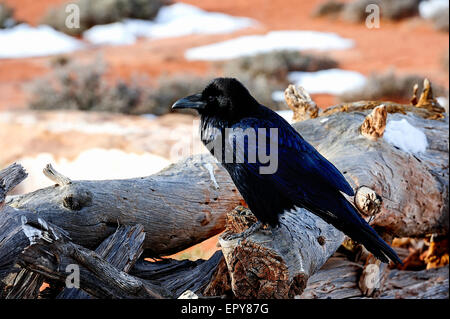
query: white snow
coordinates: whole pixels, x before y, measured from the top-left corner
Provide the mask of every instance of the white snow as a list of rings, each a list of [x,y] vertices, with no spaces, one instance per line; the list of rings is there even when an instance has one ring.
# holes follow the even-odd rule
[[[263,35],[254,35],[244,36],[229,40],[208,45],[192,48],[185,52],[186,59],[191,60],[223,60],[269,52],[275,50],[335,50],[351,48],[354,44],[352,40],[343,38],[334,33],[328,33],[313,31],[295,31],[289,30],[287,31],[273,31]]]
[[[291,110],[279,110],[275,112],[285,119],[288,123],[292,124],[293,122],[293,111]]]
[[[296,85],[300,85],[310,94],[332,94],[337,95],[362,87],[366,82],[366,77],[357,72],[337,69],[330,69],[314,72],[291,72],[288,76],[288,80]]]
[[[298,71],[289,73],[288,78],[289,82],[293,83],[293,84],[302,86],[309,94],[329,94],[338,95],[348,91],[357,89],[363,86],[366,82],[366,77],[357,72],[337,69],[330,69],[314,72],[298,72]],[[272,93],[272,99],[277,102],[281,102],[284,101],[284,91],[276,91]]]
[[[419,13],[421,17],[425,19],[429,19],[433,18],[433,16],[440,12],[444,10],[448,10],[449,8],[449,1],[447,0],[429,0],[427,1],[421,1],[419,4]]]
[[[427,139],[425,134],[420,130],[413,126],[405,119],[398,120],[400,121],[390,120],[388,121],[386,127],[383,137],[387,142],[397,147],[406,152],[411,153],[421,153],[425,152],[428,145]]]
[[[17,161],[25,168],[29,175],[22,185],[21,192],[28,192],[55,184],[43,175],[42,170],[46,164],[51,163],[55,168],[59,172],[73,180],[86,180],[119,179],[146,176],[156,173],[171,163],[169,160],[153,154],[147,153],[142,154],[128,153],[118,149],[106,149],[94,148],[83,151],[75,159],[71,160],[64,158],[55,159],[51,153],[42,153],[34,157],[27,157]]]
[[[284,101],[285,100],[284,91],[276,91],[272,92],[271,96],[273,101],[280,102]]]
[[[257,24],[253,19],[241,17],[235,17],[220,13],[212,12],[208,12],[191,5],[181,3],[177,3],[172,5],[162,7],[153,21],[130,19],[126,19],[123,21],[105,25],[101,25],[95,26],[83,33],[83,37],[90,42],[94,44],[102,44],[125,45],[134,43],[139,37],[152,38],[162,38],[175,37],[193,34],[211,34],[228,33]]]
[[[83,33],[83,38],[93,44],[102,45],[102,44],[119,45],[130,45],[136,42],[137,37],[134,33],[129,30],[129,27],[126,21],[122,22],[118,22],[105,25],[98,25],[94,26],[88,30]]]
[[[441,97],[437,97],[436,99],[439,104],[440,105],[446,109],[447,111],[449,107],[449,102],[448,98],[444,96],[439,96]]]
[[[72,52],[83,48],[83,43],[80,41],[61,32],[59,32],[48,26],[43,25],[36,27],[32,27],[26,24],[21,24],[11,28],[0,30],[0,58],[17,58],[43,56]]]

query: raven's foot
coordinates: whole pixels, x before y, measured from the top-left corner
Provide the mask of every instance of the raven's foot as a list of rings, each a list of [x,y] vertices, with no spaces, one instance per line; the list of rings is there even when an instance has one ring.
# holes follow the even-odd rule
[[[269,236],[272,235],[272,227],[268,224],[262,224],[262,225],[259,230],[259,231],[265,235]]]
[[[229,241],[237,238],[241,238],[246,239],[250,236],[256,232],[260,232],[266,235],[271,235],[272,233],[271,227],[268,225],[264,224],[259,221],[258,221],[244,231],[240,233],[233,234],[228,237]]]

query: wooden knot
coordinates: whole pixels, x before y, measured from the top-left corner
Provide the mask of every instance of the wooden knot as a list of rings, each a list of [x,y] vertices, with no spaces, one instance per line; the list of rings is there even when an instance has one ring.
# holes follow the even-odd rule
[[[296,122],[314,118],[318,117],[319,109],[316,104],[311,98],[304,88],[300,86],[296,86],[291,84],[284,92],[286,102],[290,109],[292,109],[294,113],[293,117],[293,121]]]
[[[83,189],[71,188],[69,192],[63,197],[62,203],[64,207],[69,209],[72,210],[78,211],[85,207],[90,206],[92,203],[92,193],[88,191]]]
[[[360,131],[362,135],[370,139],[375,140],[383,136],[385,130],[387,119],[387,110],[385,105],[381,104],[373,109],[371,113],[367,115],[363,123],[360,128]]]
[[[202,212],[198,215],[197,220],[202,226],[205,226],[210,223],[211,219],[211,213],[207,211],[206,212]]]
[[[322,246],[324,246],[326,242],[326,240],[324,236],[319,236],[317,239],[318,243]]]
[[[370,188],[365,186],[362,186],[357,189],[354,199],[355,205],[361,213],[367,216],[373,216],[377,214],[381,211],[382,203],[382,197],[375,192],[375,191]]]

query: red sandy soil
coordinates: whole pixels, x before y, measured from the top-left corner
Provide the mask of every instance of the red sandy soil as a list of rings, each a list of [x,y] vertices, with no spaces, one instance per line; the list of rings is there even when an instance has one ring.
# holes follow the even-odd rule
[[[325,0],[304,1],[290,0],[278,1],[256,0],[233,0],[225,1],[203,0],[184,0],[183,2],[198,6],[206,10],[222,12],[237,16],[245,16],[253,18],[261,23],[259,26],[238,32],[232,35],[194,36],[157,40],[142,40],[131,46],[109,47],[96,48],[71,54],[72,59],[90,60],[99,55],[105,59],[110,67],[108,74],[110,80],[121,78],[129,79],[137,75],[144,75],[154,79],[161,74],[188,73],[205,74],[218,72],[213,64],[208,62],[188,62],[183,57],[184,50],[191,47],[216,42],[244,34],[257,33],[264,33],[270,30],[300,29],[335,32],[344,37],[353,39],[356,43],[355,48],[328,53],[339,61],[341,68],[358,71],[367,75],[373,72],[383,72],[393,67],[398,73],[413,73],[425,75],[438,84],[448,86],[448,73],[444,71],[441,63],[443,54],[448,48],[449,34],[433,30],[431,24],[418,18],[408,19],[397,23],[382,21],[380,29],[367,29],[363,24],[355,24],[323,18],[312,18],[310,14],[317,4]],[[47,73],[52,57],[0,60],[0,109],[26,107],[27,91],[24,84]],[[64,3],[66,0],[5,0],[15,9],[17,19],[33,24],[37,24],[50,7]],[[333,96],[321,95],[313,97],[320,106],[327,106],[336,102]]]

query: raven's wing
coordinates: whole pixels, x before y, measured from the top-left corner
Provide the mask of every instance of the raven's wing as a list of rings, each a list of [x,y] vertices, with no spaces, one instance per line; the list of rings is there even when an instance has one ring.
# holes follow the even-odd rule
[[[367,223],[339,191],[342,191],[349,195],[354,195],[353,190],[340,172],[297,133],[287,122],[275,118],[271,120],[252,118],[246,118],[233,126],[232,134],[228,138],[229,146],[236,146],[236,160],[244,164],[245,173],[252,176],[253,180],[274,188],[281,194],[286,195],[294,204],[306,208],[357,241],[362,243],[367,249],[384,262],[388,262],[388,258],[398,263],[402,263],[395,252],[379,236]],[[258,151],[262,146],[265,152],[268,145],[271,152],[276,152],[278,163],[277,170],[270,174],[261,174],[261,167],[266,166],[256,155],[256,160],[250,160],[249,153]],[[246,133],[248,129],[256,131],[254,135],[258,137],[255,142],[248,139]],[[257,129],[266,128],[264,134],[258,134]],[[277,128],[276,134],[269,128]],[[266,140],[258,141],[259,137]],[[269,156],[270,161],[274,158]]]
[[[228,138],[230,145],[235,145],[236,149],[236,160],[247,163],[248,169],[252,170],[254,174],[259,174],[261,168],[268,165],[261,162],[258,157],[258,152],[262,146],[264,153],[268,147],[273,149],[267,150],[269,155],[272,150],[277,153],[272,156],[277,156],[278,166],[277,171],[270,175],[273,181],[277,183],[282,189],[284,193],[288,192],[295,196],[298,191],[303,192],[299,187],[308,187],[308,185],[302,185],[302,181],[308,181],[309,185],[313,184],[331,187],[335,189],[343,192],[350,196],[354,196],[354,191],[344,177],[336,167],[326,159],[312,146],[307,142],[287,123],[282,122],[277,125],[268,120],[255,118],[245,118],[232,126],[232,133]],[[248,129],[253,130],[257,137],[256,141],[248,141]],[[256,161],[250,160],[248,154],[256,154]],[[266,131],[258,134],[258,129],[265,129]],[[276,133],[270,130],[270,128],[276,128]],[[262,137],[266,139],[262,141],[257,140]],[[269,146],[276,143],[276,147]],[[267,176],[261,175],[264,180]]]

